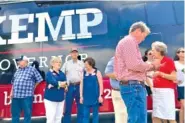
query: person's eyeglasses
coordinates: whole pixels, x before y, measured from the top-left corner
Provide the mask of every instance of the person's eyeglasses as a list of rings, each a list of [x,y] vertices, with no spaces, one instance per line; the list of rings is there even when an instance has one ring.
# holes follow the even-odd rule
[[[178,51],[178,53],[184,53],[184,51]]]
[[[60,63],[61,64],[63,62],[57,62],[57,61],[54,63]]]
[[[148,53],[148,55],[152,55],[152,53]]]

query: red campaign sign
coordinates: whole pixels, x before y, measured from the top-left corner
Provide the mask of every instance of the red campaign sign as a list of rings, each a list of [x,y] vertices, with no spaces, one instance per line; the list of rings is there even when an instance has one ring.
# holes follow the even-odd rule
[[[45,82],[42,82],[36,87],[34,96],[33,107],[32,116],[35,117],[45,116],[45,109],[43,100],[44,98],[44,92],[46,84]],[[11,118],[11,100],[9,96],[11,89],[11,85],[5,85],[0,87],[0,95],[2,98],[2,100],[0,100],[0,117],[3,118]],[[100,112],[103,113],[114,112],[113,107],[111,95],[111,90],[110,85],[108,79],[107,79],[105,80],[104,81],[104,95],[103,93],[104,99],[103,106],[100,107]],[[76,105],[74,100],[72,111],[72,114],[76,114],[77,110]]]

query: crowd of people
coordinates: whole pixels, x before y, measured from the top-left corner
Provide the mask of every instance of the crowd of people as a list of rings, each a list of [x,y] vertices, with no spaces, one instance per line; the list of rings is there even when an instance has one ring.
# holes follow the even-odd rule
[[[119,81],[120,85],[120,90],[121,96],[125,104],[127,110],[128,118],[128,123],[147,123],[147,113],[146,96],[146,92],[145,85],[147,85],[151,91],[148,93],[152,95],[153,104],[152,119],[153,123],[160,123],[169,121],[171,123],[176,123],[175,96],[175,89],[178,88],[179,99],[182,101],[181,106],[179,119],[180,123],[184,123],[184,86],[181,85],[185,83],[184,82],[184,48],[178,49],[176,55],[178,61],[174,61],[173,59],[167,56],[167,45],[160,41],[154,41],[151,45],[151,50],[146,51],[146,57],[142,57],[139,48],[139,44],[145,39],[148,34],[150,34],[150,30],[145,23],[141,22],[136,22],[131,26],[129,31],[129,35],[124,37],[118,44],[116,48],[115,56],[114,67],[115,78]]]
[[[151,97],[152,95],[153,105],[152,119],[153,123],[167,123],[168,120],[171,123],[176,123],[175,111],[175,89],[178,89],[178,98],[181,104],[179,119],[180,123],[184,123],[184,88],[185,84],[184,79],[184,67],[185,69],[184,60],[184,48],[178,48],[174,60],[167,56],[167,45],[160,41],[155,41],[151,44],[151,48],[146,51],[143,58],[138,45],[150,34],[150,30],[144,22],[136,22],[130,27],[129,34],[119,41],[115,51],[115,55],[109,61],[105,69],[105,76],[109,77],[112,90],[112,98],[115,114],[115,123],[147,123],[147,92]],[[92,108],[93,117],[93,123],[99,123],[99,108],[103,102],[103,80],[101,72],[95,66],[95,60],[91,57],[86,58],[83,63],[79,58],[78,48],[72,48],[70,54],[72,59],[66,62],[62,65],[61,57],[52,57],[50,64],[50,69],[44,76],[35,68],[38,68],[38,62],[35,67],[28,66],[28,59],[26,56],[22,56],[16,60],[19,66],[18,70],[16,71],[12,80],[12,90],[10,95],[12,99],[12,106],[11,110],[12,114],[12,123],[19,123],[19,119],[21,111],[24,110],[24,123],[31,123],[32,106],[34,90],[35,86],[45,78],[46,82],[46,87],[44,95],[44,102],[46,113],[46,123],[71,123],[71,117],[73,101],[75,100],[77,107],[77,123],[90,123],[90,113]]]

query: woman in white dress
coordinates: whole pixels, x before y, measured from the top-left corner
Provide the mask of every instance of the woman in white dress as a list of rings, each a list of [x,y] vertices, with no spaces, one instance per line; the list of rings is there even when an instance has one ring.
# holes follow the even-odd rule
[[[175,64],[177,72],[177,77],[178,89],[177,87],[178,93],[178,98],[180,101],[181,106],[179,116],[179,123],[184,123],[184,90],[185,84],[184,77],[185,73],[184,71],[185,67],[184,58],[184,48],[180,48],[176,51],[176,55],[174,59],[175,60]]]
[[[156,71],[155,72],[153,78],[153,92],[152,90],[153,96],[153,110],[152,117],[153,123],[160,123],[163,121],[167,122],[168,121],[171,123],[176,123],[175,118],[175,97],[174,90],[176,87],[176,83],[173,82],[176,80],[176,70],[174,62],[172,59],[166,56],[167,52],[167,45],[162,42],[157,42],[159,41],[152,43],[152,54],[154,57],[156,61],[157,59],[160,63],[161,64],[158,70]]]

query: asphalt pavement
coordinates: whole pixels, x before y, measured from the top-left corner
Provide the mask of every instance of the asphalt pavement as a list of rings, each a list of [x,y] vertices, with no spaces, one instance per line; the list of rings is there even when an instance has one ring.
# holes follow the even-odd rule
[[[99,122],[100,121],[99,123],[115,123],[114,114],[100,114]],[[40,118],[38,119],[32,119],[32,123],[46,123],[46,118]],[[148,113],[148,122],[146,123],[152,123],[151,118],[151,113]],[[75,116],[73,117],[72,118],[72,123],[76,123],[76,116]],[[1,121],[0,119],[0,123],[11,123],[11,121]],[[178,111],[176,115],[177,121],[177,123],[179,123],[178,120]],[[22,119],[20,123],[23,123]],[[91,119],[91,123],[92,123],[92,117]]]
[[[114,114],[100,114],[100,119],[99,117],[100,122],[98,123],[114,123]],[[32,123],[46,123],[46,118],[41,118],[39,119],[32,119]],[[149,113],[148,118],[148,123],[152,123],[151,120],[151,116]],[[76,123],[76,116],[75,116],[73,117],[72,118],[72,123]],[[11,123],[11,121],[0,121],[0,123]],[[22,119],[20,123],[23,123]],[[91,119],[91,123],[92,123],[92,117]]]

